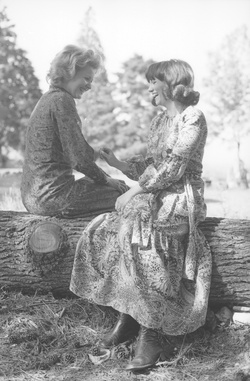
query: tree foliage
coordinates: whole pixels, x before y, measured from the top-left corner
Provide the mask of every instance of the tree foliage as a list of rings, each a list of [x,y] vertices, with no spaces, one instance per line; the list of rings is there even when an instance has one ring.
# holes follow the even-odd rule
[[[94,28],[94,15],[93,10],[89,7],[82,24],[81,34],[78,41],[81,47],[92,48],[99,52],[103,61],[103,65],[102,69],[93,82],[92,90],[84,94],[82,98],[77,105],[83,124],[83,131],[87,138],[88,142],[96,148],[99,146],[106,145],[112,149],[119,152],[121,157],[128,156],[145,151],[148,129],[150,122],[156,111],[150,103],[147,90],[148,86],[145,76],[145,72],[149,64],[153,62],[152,60],[145,61],[141,56],[137,55],[124,62],[121,72],[116,73],[117,80],[110,84],[105,67],[105,56],[101,42],[97,33]]]
[[[149,126],[151,121],[156,114],[156,110],[151,104],[148,92],[148,84],[145,77],[145,73],[148,67],[154,61],[150,60],[145,61],[142,56],[136,54],[125,62],[121,72],[117,74],[116,90],[114,94],[118,104],[116,111],[116,118],[119,122],[118,129],[118,135],[116,141],[116,148],[120,150],[122,157],[133,154],[145,153],[146,144]]]
[[[250,100],[250,39],[249,39],[246,26],[242,26],[241,28],[237,29],[231,34],[227,36],[217,51],[210,55],[210,62],[211,70],[208,77],[205,82],[208,91],[210,107],[213,109],[211,120],[212,124],[212,131],[214,135],[223,137],[226,139],[232,139],[239,143],[244,136],[250,132],[249,116],[250,112],[249,104]]]
[[[83,124],[83,132],[89,142],[93,147],[97,148],[102,145],[109,145],[113,149],[112,139],[117,133],[117,122],[114,116],[114,111],[116,104],[112,96],[113,85],[108,82],[107,73],[105,66],[105,57],[102,45],[97,32],[95,31],[94,24],[94,13],[91,7],[86,12],[82,25],[80,36],[78,40],[79,46],[90,49],[93,49],[100,54],[102,61],[101,67],[94,79],[91,91],[86,92],[81,99],[77,103],[77,108]]]
[[[31,63],[27,57],[25,51],[17,47],[16,40],[16,34],[13,30],[14,26],[10,24],[10,21],[7,16],[5,8],[0,11],[0,157],[3,148],[13,147],[16,148],[22,148],[24,139],[23,140],[26,123],[35,105],[42,94],[39,88],[39,83],[37,78],[34,73]]]

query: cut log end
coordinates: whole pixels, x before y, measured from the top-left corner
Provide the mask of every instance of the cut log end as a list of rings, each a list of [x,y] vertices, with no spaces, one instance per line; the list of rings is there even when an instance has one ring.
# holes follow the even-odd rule
[[[31,234],[29,240],[29,249],[32,261],[35,268],[40,270],[42,275],[44,275],[54,269],[62,258],[64,252],[63,248],[65,245],[65,236],[62,227],[58,224],[53,222],[45,221],[40,223],[39,223]]]
[[[35,228],[34,232],[30,235],[29,243],[30,249],[34,252],[38,254],[44,254],[53,252],[58,250],[60,246],[62,239],[62,228],[58,224],[51,222],[42,222]]]

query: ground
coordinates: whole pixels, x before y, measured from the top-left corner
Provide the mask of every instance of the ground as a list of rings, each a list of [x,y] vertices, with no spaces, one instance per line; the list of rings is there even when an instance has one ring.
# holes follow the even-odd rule
[[[55,299],[53,295],[23,295],[22,293],[10,292],[2,290],[0,297],[0,381],[121,381],[134,380],[163,381],[195,381],[250,381],[250,326],[235,324],[231,322],[221,323],[212,312],[213,320],[208,320],[207,324],[192,334],[175,338],[167,337],[168,341],[172,343],[174,350],[172,355],[167,361],[158,364],[152,369],[142,374],[127,372],[124,368],[133,351],[134,343],[117,347],[111,352],[112,356],[106,361],[97,366],[91,362],[89,355],[98,356],[98,342],[104,333],[110,329],[116,319],[116,315],[112,309],[94,306],[80,299],[74,298],[67,298]]]

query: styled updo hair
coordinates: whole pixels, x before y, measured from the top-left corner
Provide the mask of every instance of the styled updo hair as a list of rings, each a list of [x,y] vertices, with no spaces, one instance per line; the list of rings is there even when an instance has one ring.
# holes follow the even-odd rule
[[[88,65],[95,69],[99,69],[101,64],[101,59],[100,55],[89,49],[80,48],[74,45],[66,45],[60,52],[56,54],[55,58],[51,62],[49,71],[46,78],[48,82],[52,85],[60,85],[64,82],[74,78],[78,70],[83,68]]]
[[[180,60],[175,59],[171,59],[171,60],[154,63],[149,66],[146,73],[146,77],[149,82],[157,78],[157,79],[166,83],[167,84],[166,93],[167,97],[173,101],[177,101],[187,106],[192,105],[196,105],[198,102],[200,97],[200,93],[193,90],[194,84],[194,75],[193,71],[191,67],[187,62]]]

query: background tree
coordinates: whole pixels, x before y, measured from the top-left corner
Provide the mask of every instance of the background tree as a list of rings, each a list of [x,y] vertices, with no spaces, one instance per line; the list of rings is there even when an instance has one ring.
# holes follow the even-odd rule
[[[244,164],[240,156],[240,151],[242,139],[250,134],[250,73],[249,69],[250,65],[250,41],[246,25],[242,26],[225,38],[219,49],[210,55],[210,70],[209,75],[205,82],[207,93],[207,100],[210,112],[208,114],[210,117],[209,123],[210,127],[210,132],[213,136],[218,137],[234,145],[236,149],[236,161],[232,170],[235,180],[235,184],[248,189],[248,183],[246,171]]]
[[[10,21],[7,16],[5,8],[0,11],[0,165],[3,165],[3,146],[7,149],[11,147],[22,150],[24,146],[24,133],[27,121],[35,105],[42,94],[40,89],[38,80],[34,73],[31,63],[27,57],[25,51],[17,47],[16,40],[16,34],[13,30],[14,26],[10,24]]]
[[[103,48],[98,34],[94,28],[94,13],[92,8],[89,8],[86,13],[83,21],[80,36],[77,44],[84,48],[93,49],[99,53],[102,58],[102,67],[95,77],[93,82],[91,91],[86,92],[81,99],[77,103],[78,112],[82,120],[83,132],[89,142],[93,147],[97,148],[103,145],[107,145],[113,149],[114,145],[112,142],[117,133],[117,122],[114,115],[114,111],[116,107],[116,103],[113,98],[112,93],[113,89],[113,85],[109,83],[107,73],[105,67],[105,57]]]
[[[121,73],[117,73],[117,79],[115,96],[120,106],[116,109],[116,118],[119,122],[118,127],[118,135],[115,144],[115,148],[119,150],[122,158],[136,154],[145,153],[148,131],[151,120],[156,115],[157,111],[152,105],[150,99],[148,91],[148,84],[145,77],[145,73],[148,67],[154,61],[150,60],[144,60],[142,56],[136,54],[124,63]]]
[[[86,48],[92,48],[97,51],[101,55],[103,62],[102,69],[93,82],[92,90],[84,94],[80,101],[77,102],[77,107],[83,123],[83,132],[90,144],[96,148],[106,145],[120,154],[120,158],[124,158],[139,153],[143,153],[145,149],[149,124],[156,111],[151,104],[148,93],[148,85],[145,76],[145,72],[149,64],[153,62],[152,60],[145,61],[140,55],[136,55],[124,63],[121,72],[116,73],[116,80],[110,84],[105,66],[105,54],[98,34],[94,28],[94,13],[91,7],[86,12],[82,25],[80,36],[78,40],[79,45]]]

